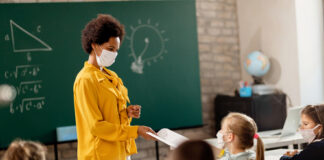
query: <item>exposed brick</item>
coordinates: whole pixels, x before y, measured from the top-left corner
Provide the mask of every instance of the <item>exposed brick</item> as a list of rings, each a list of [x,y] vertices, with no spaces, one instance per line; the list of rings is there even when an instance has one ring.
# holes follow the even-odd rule
[[[207,52],[211,50],[211,46],[206,44],[199,44],[199,52]]]
[[[222,34],[221,33],[221,29],[217,28],[209,28],[208,31],[209,34],[215,36]]]
[[[205,29],[205,27],[203,26],[207,25],[207,22],[209,21],[205,20],[202,16],[202,18],[197,19],[198,28],[204,27],[202,28]]]
[[[239,51],[239,46],[237,45],[232,45],[231,47],[231,51],[235,52]]]
[[[208,86],[210,86],[212,84],[210,80],[206,79],[203,79],[199,82],[201,82],[201,85]],[[207,103],[208,99],[206,98],[208,97],[202,96],[202,101],[203,103]]]
[[[200,3],[200,4],[199,8],[203,10],[220,10],[218,11],[224,10],[225,6],[225,5],[221,3],[210,2],[206,2],[204,3]]]
[[[142,160],[156,160],[156,157],[148,157],[150,158],[139,159]],[[134,160],[133,157],[132,160]],[[165,159],[160,159],[163,160]]]
[[[38,1],[34,0],[20,0],[20,2],[29,3],[34,3]]]
[[[213,69],[214,67],[214,63],[210,62],[203,62],[205,63],[201,63],[200,67],[201,65],[201,69]]]
[[[135,159],[141,159],[149,157],[148,156],[147,152],[139,152],[136,154],[132,155],[132,157],[130,158]]]
[[[198,38],[199,42],[204,43],[211,43],[215,41],[216,39],[217,41],[217,37],[208,35],[202,35],[200,36],[199,34]]]
[[[156,151],[155,147],[147,149],[146,150],[148,157],[155,157],[156,155]]]
[[[224,46],[222,45],[216,45],[212,46],[211,54],[212,53],[215,55],[223,54],[224,52]]]
[[[219,17],[218,13],[214,12],[216,11],[207,10],[204,10],[199,12],[200,14],[200,16],[208,18],[214,18]]]
[[[227,63],[225,63],[224,66],[224,70],[230,72],[236,71],[235,70],[235,69],[231,64]]]
[[[149,141],[147,141],[140,137],[141,138],[139,138],[136,140],[137,148],[143,150],[141,149],[154,148],[155,146],[155,142]]]
[[[222,55],[214,55],[214,59],[216,62],[220,62],[227,63],[232,62],[232,58],[230,56]]]
[[[37,2],[51,2],[51,0],[37,0]]]
[[[213,88],[209,87],[205,86],[207,87],[202,86],[204,87],[201,87],[201,92],[204,93],[213,93],[214,89],[213,91]],[[212,76],[213,76],[213,75],[212,74]]]
[[[199,57],[200,58],[200,62],[205,61],[210,61],[213,56],[214,55],[212,55],[208,53],[204,53],[204,55],[201,51]]]
[[[205,29],[200,27],[199,26],[197,30],[198,34],[204,34],[205,33]]]
[[[235,9],[235,5],[225,5],[224,9],[225,7],[225,11],[229,11],[233,12]]]
[[[5,152],[5,150],[0,150],[0,158],[1,160]]]
[[[159,151],[159,156],[162,158],[166,158],[167,156],[170,152],[170,148],[168,147],[162,147],[164,148],[160,148]]]
[[[72,147],[71,148],[71,143],[63,143],[58,145],[58,150],[60,150],[71,149]]]
[[[47,145],[46,148],[47,146],[47,150],[46,159],[49,160],[54,160],[55,158],[54,149],[54,145]]]
[[[221,19],[231,19],[233,17],[233,13],[228,11],[216,11],[218,12],[214,12],[215,17]]]
[[[238,28],[236,27],[237,28],[233,28],[233,33],[234,35],[238,35]]]
[[[228,4],[234,5],[235,7],[236,1],[237,0],[226,0],[224,1]]]
[[[46,155],[46,160],[54,160],[55,159],[55,155],[53,151],[48,151]]]
[[[230,28],[236,28],[237,27],[237,23],[234,21],[225,21],[225,27]]]
[[[232,74],[232,79],[239,81],[241,79],[241,75],[240,72],[235,72],[233,73]]]
[[[223,44],[226,43],[233,44],[237,44],[238,42],[238,38],[236,37],[231,36],[227,37],[223,36],[225,37],[220,37],[216,38],[216,42],[219,43]]]
[[[232,33],[234,32],[230,29],[224,28],[226,29],[222,29],[222,34],[226,36],[234,34]]]
[[[225,26],[225,24],[223,20],[213,20],[210,22],[210,26],[213,27],[217,27],[221,28]]]
[[[51,0],[51,2],[67,2],[69,0]]]
[[[72,144],[72,148],[77,149],[78,143],[77,142],[73,142]]]
[[[63,159],[74,159],[75,157],[75,160],[77,156],[77,152],[76,149],[71,149],[67,150],[61,150],[62,158]]]

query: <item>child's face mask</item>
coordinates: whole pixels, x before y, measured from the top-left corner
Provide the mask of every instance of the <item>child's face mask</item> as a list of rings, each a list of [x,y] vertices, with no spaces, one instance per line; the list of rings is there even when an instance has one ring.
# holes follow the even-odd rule
[[[227,144],[231,142],[231,138],[229,137],[231,133],[229,132],[224,132],[220,130],[220,132],[219,130],[216,136],[217,136],[217,148],[223,149],[225,146]]]
[[[314,130],[320,126],[321,125],[316,125],[314,128],[310,129],[300,129],[299,132],[306,141],[308,141],[308,143],[310,143],[314,140],[316,136],[314,132]]]

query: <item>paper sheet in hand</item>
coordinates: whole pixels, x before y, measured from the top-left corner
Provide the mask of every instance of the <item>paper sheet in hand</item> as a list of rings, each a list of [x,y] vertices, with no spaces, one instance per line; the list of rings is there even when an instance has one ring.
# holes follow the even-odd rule
[[[188,138],[181,135],[168,129],[164,128],[165,129],[162,129],[155,135],[149,132],[145,132],[149,135],[166,144],[174,148],[175,148],[179,145],[185,141],[189,140]]]

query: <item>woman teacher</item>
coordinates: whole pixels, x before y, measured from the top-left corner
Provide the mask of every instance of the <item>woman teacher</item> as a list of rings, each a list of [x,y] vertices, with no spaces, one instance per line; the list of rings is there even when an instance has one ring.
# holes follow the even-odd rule
[[[150,136],[145,133],[147,132],[155,133],[151,128],[144,126],[130,126],[132,118],[140,118],[141,107],[137,105],[131,105],[127,107],[127,103],[129,103],[128,92],[122,81],[116,73],[106,68],[112,65],[117,57],[119,48],[125,32],[123,27],[118,20],[111,16],[102,14],[92,20],[87,24],[82,32],[82,45],[85,52],[89,54],[88,61],[84,63],[84,66],[77,76],[74,83],[74,100],[76,124],[78,140],[78,160],[125,160],[128,156],[137,152],[135,140],[139,135],[148,140],[155,140]]]

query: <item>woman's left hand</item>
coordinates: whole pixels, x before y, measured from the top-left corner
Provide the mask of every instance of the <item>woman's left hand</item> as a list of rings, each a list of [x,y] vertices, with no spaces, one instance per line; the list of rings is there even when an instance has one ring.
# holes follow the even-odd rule
[[[130,105],[130,107],[129,105],[127,109],[128,117],[133,118],[140,118],[141,110],[141,106],[139,105]]]

